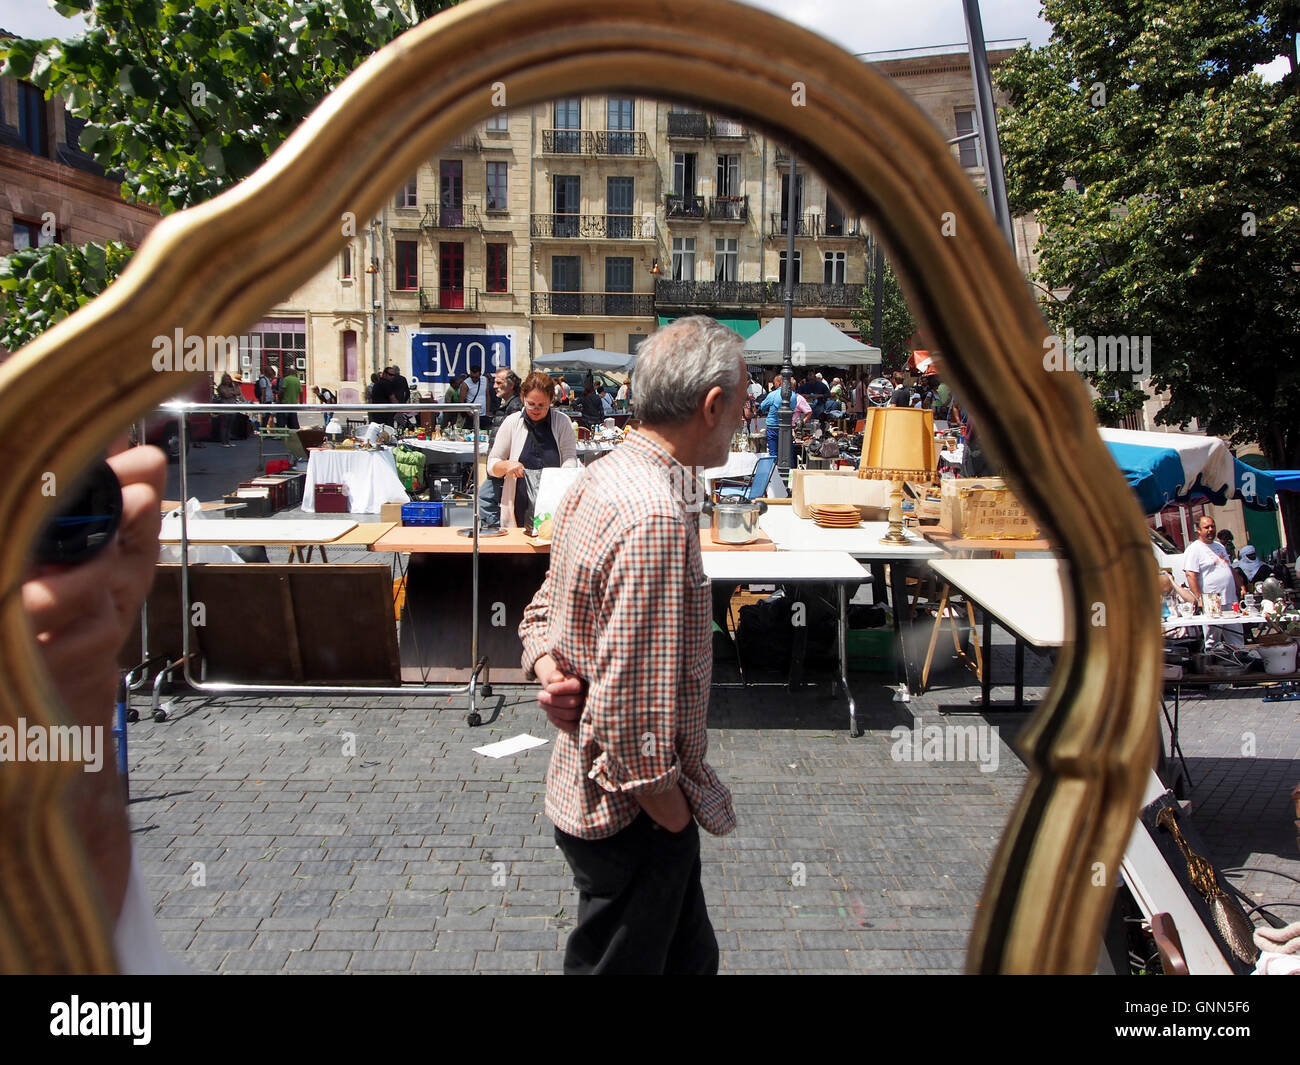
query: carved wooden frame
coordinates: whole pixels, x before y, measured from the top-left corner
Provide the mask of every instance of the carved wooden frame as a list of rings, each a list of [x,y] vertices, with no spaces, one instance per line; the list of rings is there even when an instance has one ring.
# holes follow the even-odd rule
[[[1039,521],[1070,561],[1067,632],[1051,690],[1020,742],[1031,770],[989,874],[968,953],[972,972],[1091,972],[1155,744],[1160,645],[1155,617],[1155,572],[1139,507],[1102,446],[1082,383],[1042,365],[1046,327],[990,212],[927,117],[871,67],[822,38],[773,15],[726,0],[664,0],[617,10],[597,0],[472,0],[412,30],[361,66],[254,176],[211,202],[165,219],[151,234],[124,275],[103,295],[0,366],[0,439],[12,442],[0,488],[0,590],[0,724],[65,720],[36,658],[17,588],[49,503],[40,492],[42,473],[68,477],[87,465],[117,432],[184,383],[151,367],[152,339],[181,327],[187,335],[236,335],[339,253],[345,213],[365,221],[435,150],[493,111],[493,92],[503,87],[511,108],[570,94],[621,91],[686,101],[738,118],[789,143],[886,242],[910,298],[944,352],[948,376]],[[15,763],[0,767],[0,967],[7,971],[105,971],[114,967],[111,932],[59,796],[75,766]]]

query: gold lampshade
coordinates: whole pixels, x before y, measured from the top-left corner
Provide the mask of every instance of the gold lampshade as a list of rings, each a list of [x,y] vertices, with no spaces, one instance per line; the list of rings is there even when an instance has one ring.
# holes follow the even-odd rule
[[[931,410],[907,407],[881,407],[868,409],[858,476],[863,479],[906,480],[930,480],[935,469],[934,452],[933,415]]]

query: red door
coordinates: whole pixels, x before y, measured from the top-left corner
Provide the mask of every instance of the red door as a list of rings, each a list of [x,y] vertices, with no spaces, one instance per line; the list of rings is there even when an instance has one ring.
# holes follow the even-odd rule
[[[465,309],[464,275],[464,245],[460,243],[440,243],[440,294],[439,305],[441,309]]]

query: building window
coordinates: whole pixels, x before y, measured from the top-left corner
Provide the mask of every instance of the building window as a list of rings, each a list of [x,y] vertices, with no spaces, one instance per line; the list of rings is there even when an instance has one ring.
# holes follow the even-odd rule
[[[828,192],[826,203],[826,209],[824,218],[825,234],[831,236],[845,236],[847,232],[843,210]]]
[[[632,155],[635,150],[635,139],[632,132],[633,128],[634,107],[632,98],[620,97],[610,97],[607,102],[608,153],[612,155]]]
[[[576,238],[579,234],[581,215],[581,192],[580,177],[576,175],[553,175],[553,236],[558,237]]]
[[[508,114],[503,110],[498,110],[489,117],[486,124],[486,130],[490,133],[508,133]]]
[[[648,338],[648,334],[633,333],[629,333],[627,349],[629,354],[635,354],[639,348],[640,344]]]
[[[731,197],[740,195],[740,156],[735,154],[729,155],[719,155],[717,164],[716,195],[720,197]]]
[[[418,242],[412,241],[396,240],[395,245],[396,275],[395,289],[410,291],[418,288]]]
[[[672,260],[672,279],[676,281],[689,281],[694,280],[695,268],[695,238],[675,238],[673,239]]]
[[[575,315],[581,313],[581,256],[552,256],[552,313]]]
[[[353,279],[352,249],[350,245],[342,250],[340,261],[340,278],[346,280]]]
[[[19,135],[27,149],[36,155],[48,156],[48,129],[46,117],[46,104],[43,93],[33,85],[25,82],[19,82],[18,87],[19,121]]]
[[[679,196],[692,196],[696,195],[697,181],[696,167],[697,159],[696,153],[675,152],[673,159],[673,194]]]
[[[554,150],[558,153],[579,154],[581,150],[580,115],[581,111],[579,98],[557,99],[554,104],[554,121],[555,139]]]
[[[398,208],[413,208],[417,206],[417,185],[416,178],[412,177],[403,187],[399,192],[396,198],[395,205]]]
[[[629,257],[607,257],[605,261],[605,313],[610,315],[631,314],[633,307],[633,259]]]
[[[61,242],[58,230],[41,222],[15,217],[13,221],[13,247],[15,252],[31,248],[41,247]]]
[[[828,284],[844,284],[846,275],[846,253],[841,251],[826,253],[824,261],[824,281]]]
[[[291,369],[299,372],[301,377],[306,365],[305,321],[301,319],[280,319],[261,322],[241,338],[240,368],[245,371],[245,380],[256,380],[258,376],[273,369],[282,377]]]
[[[345,381],[353,381],[357,380],[358,365],[357,360],[357,334],[355,330],[346,330],[341,333],[342,357],[342,372],[341,379]]]
[[[783,249],[779,254],[779,265],[778,282],[783,285],[786,281],[786,253]],[[800,283],[801,279],[801,258],[802,254],[799,250],[794,253],[794,274],[793,279],[796,284]]]
[[[606,214],[607,236],[611,239],[631,240],[634,235],[633,203],[634,183],[632,177],[609,177],[607,181],[606,204]]]
[[[959,142],[960,160],[961,166],[965,168],[977,168],[981,166],[978,137],[970,137]],[[975,133],[975,110],[971,108],[955,109],[956,132],[959,137],[970,134]]]
[[[487,292],[508,292],[508,244],[487,244]]]
[[[738,238],[717,238],[715,242],[715,281],[726,282],[733,282],[737,280],[738,244]]]
[[[504,211],[508,209],[507,190],[508,163],[503,162],[487,162],[487,201],[486,206],[488,211]]]
[[[439,251],[439,308],[450,310],[460,310],[465,308],[464,263],[464,244],[459,242],[442,242]]]
[[[65,112],[65,139],[68,146],[71,150],[79,152],[83,151],[80,145],[80,137],[87,124],[86,120],[75,116],[70,112]]]

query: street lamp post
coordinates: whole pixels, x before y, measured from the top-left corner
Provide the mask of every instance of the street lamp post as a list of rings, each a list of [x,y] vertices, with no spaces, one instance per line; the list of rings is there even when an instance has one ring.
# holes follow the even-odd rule
[[[793,456],[792,424],[793,402],[792,328],[794,297],[794,259],[796,216],[795,212],[796,164],[795,153],[790,151],[788,189],[786,201],[786,268],[784,306],[784,331],[782,377],[782,400],[778,410],[778,470],[788,485]]]

